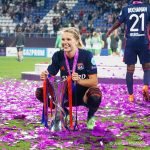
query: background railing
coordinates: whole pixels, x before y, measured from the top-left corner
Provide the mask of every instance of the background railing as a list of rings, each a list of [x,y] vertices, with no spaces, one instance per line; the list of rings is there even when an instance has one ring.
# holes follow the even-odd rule
[[[53,38],[57,36],[56,34],[50,33],[37,33],[31,32],[33,33],[24,33],[25,37],[29,37],[30,39],[30,37],[39,38]],[[12,33],[0,33],[0,37],[16,37],[16,32]]]

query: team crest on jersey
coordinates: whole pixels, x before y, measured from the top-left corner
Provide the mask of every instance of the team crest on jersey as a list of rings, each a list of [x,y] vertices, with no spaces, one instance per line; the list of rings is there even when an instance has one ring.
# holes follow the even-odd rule
[[[92,65],[96,65],[96,62],[93,56],[91,60]]]
[[[83,70],[84,68],[84,67],[83,63],[78,63],[77,66],[77,70]]]

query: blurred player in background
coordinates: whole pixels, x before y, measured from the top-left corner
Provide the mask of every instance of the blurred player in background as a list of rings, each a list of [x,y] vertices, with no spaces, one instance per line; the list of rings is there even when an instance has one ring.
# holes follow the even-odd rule
[[[142,3],[142,1],[140,0],[133,0],[129,5],[123,8],[119,16],[118,15],[118,19],[112,27],[107,33],[106,35],[107,37],[116,29],[123,23],[125,24],[126,28],[126,44],[124,56],[124,61],[127,65],[126,81],[129,94],[129,101],[133,102],[134,101],[133,88],[133,76],[135,68],[135,65],[137,61],[137,56],[138,56],[144,72],[143,82],[144,86],[142,91],[144,99],[148,101],[150,100],[150,96],[148,91],[148,87],[150,82],[150,58],[149,41],[148,36],[149,32],[150,12],[150,6],[146,4]]]
[[[22,33],[22,28],[18,28],[17,33],[16,40],[15,40],[17,51],[17,59],[19,62],[23,61],[23,50],[25,43],[25,36],[23,32]]]

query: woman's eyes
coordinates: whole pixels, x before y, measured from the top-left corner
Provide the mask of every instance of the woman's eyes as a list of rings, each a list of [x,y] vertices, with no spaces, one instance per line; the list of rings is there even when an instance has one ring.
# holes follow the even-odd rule
[[[66,41],[64,40],[69,41],[72,40],[70,38],[64,39],[62,37],[62,41]]]

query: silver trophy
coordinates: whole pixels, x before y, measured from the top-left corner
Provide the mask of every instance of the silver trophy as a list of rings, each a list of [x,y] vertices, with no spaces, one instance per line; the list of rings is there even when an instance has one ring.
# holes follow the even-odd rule
[[[64,102],[64,96],[66,89],[67,85],[67,81],[64,81],[60,79],[53,78],[49,78],[49,83],[51,87],[51,90],[53,90],[53,105],[55,105],[54,113],[52,119],[51,117],[51,122],[49,128],[52,131],[59,131],[66,130],[65,117],[66,116],[65,112],[63,108]],[[50,97],[49,97],[50,99],[52,98]]]

